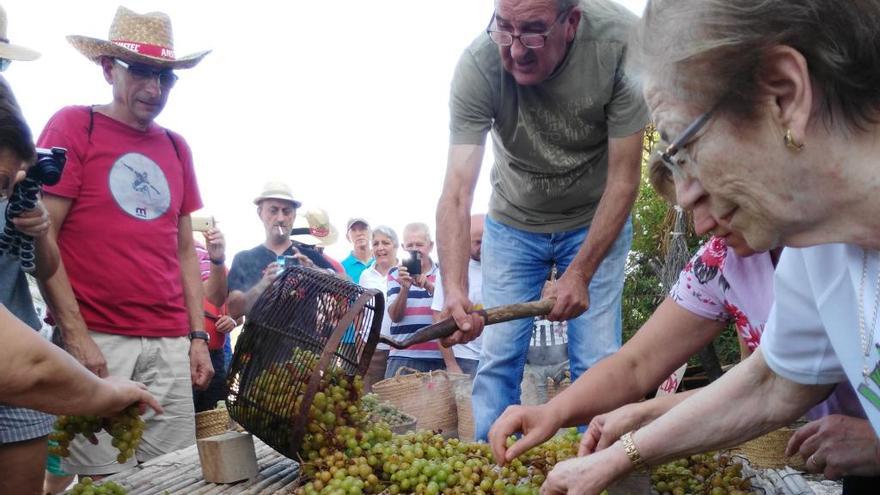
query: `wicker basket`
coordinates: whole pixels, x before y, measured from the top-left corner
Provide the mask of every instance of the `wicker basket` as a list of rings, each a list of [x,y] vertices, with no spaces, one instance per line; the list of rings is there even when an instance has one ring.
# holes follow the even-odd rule
[[[455,396],[453,390],[453,381],[463,375],[450,374],[443,370],[427,372],[419,372],[406,367],[399,369],[397,375],[374,384],[373,391],[381,400],[389,402],[401,411],[417,419],[416,429],[439,431],[446,437],[457,436],[457,414]],[[413,372],[409,374],[402,374],[407,371]]]
[[[472,404],[472,398],[473,380],[469,377],[455,381],[453,386],[457,412],[457,424],[458,438],[463,441],[470,442],[474,442],[475,429]]]
[[[788,427],[783,427],[735,447],[730,451],[745,456],[754,467],[778,469],[788,466],[801,471],[805,469],[804,459],[798,454],[789,457],[785,456],[785,449],[796,428]]]
[[[225,432],[229,429],[230,423],[230,418],[228,412],[225,408],[221,408],[200,412],[195,414],[196,432],[196,438],[199,439],[217,435]]]

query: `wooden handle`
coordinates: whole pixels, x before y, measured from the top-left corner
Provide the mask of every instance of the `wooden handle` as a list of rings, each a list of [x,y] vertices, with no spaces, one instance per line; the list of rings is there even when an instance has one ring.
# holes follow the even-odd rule
[[[532,302],[507,305],[476,311],[471,314],[479,314],[487,325],[528,317],[542,316],[548,314],[555,303],[555,299],[545,299]],[[452,335],[458,328],[453,318],[449,318],[423,328],[403,339],[399,340],[380,335],[380,341],[398,349],[404,349],[416,344],[422,343]]]

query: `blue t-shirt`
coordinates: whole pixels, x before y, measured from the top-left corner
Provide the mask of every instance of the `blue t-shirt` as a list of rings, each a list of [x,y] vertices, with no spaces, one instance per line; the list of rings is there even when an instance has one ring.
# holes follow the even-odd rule
[[[17,257],[13,258],[7,252],[0,256],[0,302],[16,317],[36,330],[41,329],[41,324],[33,303],[25,273],[21,269],[20,262]],[[6,220],[5,214],[8,201],[0,201],[0,233],[5,228]]]
[[[346,273],[354,283],[358,282],[363,271],[371,266],[376,261],[372,258],[365,263],[356,258],[352,252],[348,257],[341,261],[341,263]]]

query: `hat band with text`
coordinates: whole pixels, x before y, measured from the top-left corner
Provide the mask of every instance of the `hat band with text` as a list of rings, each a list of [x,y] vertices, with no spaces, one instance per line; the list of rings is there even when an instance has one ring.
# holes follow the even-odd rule
[[[172,61],[176,60],[173,49],[167,47],[156,45],[120,40],[110,40],[116,45],[139,54],[142,55],[160,58]]]
[[[328,236],[330,232],[329,228],[325,227],[313,227],[309,229],[311,234],[316,237],[322,237],[320,238],[326,237]]]

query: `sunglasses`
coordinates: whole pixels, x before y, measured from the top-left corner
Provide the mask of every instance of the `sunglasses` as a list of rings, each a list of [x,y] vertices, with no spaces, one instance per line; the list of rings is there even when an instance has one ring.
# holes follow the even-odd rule
[[[0,58],[0,72],[4,71],[11,65],[12,61],[11,59],[4,58]]]
[[[129,74],[135,79],[141,81],[149,81],[158,79],[160,86],[165,89],[169,89],[173,87],[178,80],[178,76],[174,73],[172,69],[158,69],[139,64],[129,63],[119,59],[114,59],[115,63],[126,69]]]

